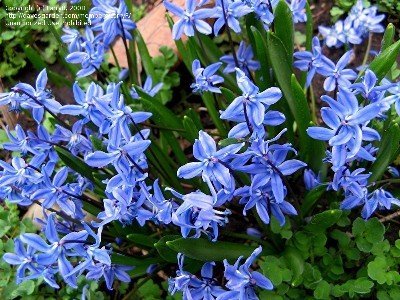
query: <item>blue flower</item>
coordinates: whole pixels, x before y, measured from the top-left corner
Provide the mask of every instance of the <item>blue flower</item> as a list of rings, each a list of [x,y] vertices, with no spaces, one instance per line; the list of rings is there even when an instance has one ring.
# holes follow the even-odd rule
[[[386,97],[384,101],[390,103],[390,104],[395,103],[395,108],[398,115],[400,116],[400,81],[393,86],[388,89],[388,91],[391,95],[387,97]]]
[[[259,62],[253,60],[254,55],[251,46],[246,46],[245,42],[242,40],[236,53],[239,66],[239,68],[249,76],[251,71],[259,70],[260,66]],[[220,58],[221,61],[227,64],[227,65],[223,71],[225,73],[230,73],[235,72],[237,66],[233,56],[233,54],[229,55],[225,55]]]
[[[236,77],[239,88],[242,90],[243,94],[235,99],[227,108],[225,111],[221,112],[221,118],[232,121],[243,120],[243,116],[246,121],[246,124],[250,132],[264,123],[266,112],[269,106],[277,102],[282,96],[282,94],[279,88],[273,87],[259,93],[259,88],[253,84],[243,71],[237,69]]]
[[[357,99],[351,92],[345,89],[339,89],[337,101],[327,96],[322,96],[323,101],[327,102],[330,107],[321,109],[321,114],[323,121],[331,128],[315,127],[307,128],[307,132],[312,138],[320,140],[329,140],[329,145],[333,146],[332,155],[332,159],[335,165],[339,166],[343,165],[346,159],[353,157],[360,151],[363,140],[371,141],[381,139],[377,131],[365,125],[378,115],[381,111],[383,104],[380,102],[369,104],[363,107],[359,106]]]
[[[192,72],[196,81],[191,85],[194,93],[200,92],[200,93],[208,91],[214,93],[221,93],[220,89],[216,85],[225,81],[221,76],[215,74],[223,63],[215,63],[205,68],[202,68],[199,60],[197,59],[192,62]]]
[[[213,9],[196,9],[197,7],[196,0],[186,0],[186,8],[185,10],[178,6],[172,3],[168,0],[164,0],[163,3],[166,9],[179,18],[179,19],[174,25],[172,31],[172,37],[176,40],[180,39],[184,32],[186,36],[194,36],[196,30],[204,34],[208,35],[212,33],[212,29],[210,25],[202,19],[210,18],[215,14]]]
[[[3,259],[9,264],[14,265],[18,265],[16,276],[16,280],[17,284],[21,283],[23,281],[27,271],[31,272],[36,270],[36,250],[32,247],[28,245],[26,249],[20,239],[17,237],[14,241],[14,249],[15,253],[4,253]]]
[[[153,81],[151,76],[148,76],[141,90],[145,93],[152,97],[153,97],[162,89],[163,85],[162,81],[154,86],[153,85]],[[130,93],[133,99],[138,99],[140,98],[138,94],[135,89],[135,88],[132,87],[130,91]]]
[[[293,18],[293,22],[296,23],[302,23],[307,21],[307,16],[305,10],[305,6],[307,2],[306,0],[291,0],[290,3],[290,9],[292,12]]]
[[[294,53],[294,58],[297,59],[294,63],[294,66],[302,71],[308,71],[307,76],[306,87],[310,86],[311,82],[313,78],[316,73],[325,73],[327,69],[327,62],[329,59],[323,55],[319,40],[317,37],[314,37],[312,41],[312,52],[305,51],[301,51]]]
[[[326,60],[326,67],[321,70],[321,74],[327,77],[324,82],[324,89],[327,91],[332,91],[338,88],[339,86],[343,88],[351,86],[351,80],[356,79],[357,73],[351,69],[345,69],[349,62],[353,53],[352,51],[348,51],[339,60],[336,65],[330,60]]]
[[[215,280],[213,277],[213,269],[216,263],[212,262],[207,262],[202,266],[201,271],[201,277],[198,277],[188,272],[183,269],[184,261],[184,256],[182,253],[178,253],[177,259],[178,261],[178,269],[176,272],[176,278],[169,278],[168,282],[169,286],[169,291],[172,295],[179,291],[183,291],[183,299],[203,299],[214,300],[225,291],[221,286],[217,285]]]
[[[384,96],[386,91],[393,86],[391,83],[385,83],[381,85],[377,86],[377,82],[378,80],[374,72],[368,69],[365,72],[362,82],[355,83],[350,87],[355,90],[355,94],[360,94],[366,99],[370,102],[376,102],[382,100]],[[390,108],[388,107],[386,110]]]
[[[305,169],[304,172],[303,178],[305,186],[307,190],[311,190],[320,185],[321,183],[320,173],[319,172],[317,176],[311,169]]]
[[[89,16],[94,16],[91,18],[89,18],[89,22],[93,25],[92,29],[95,31],[101,31],[104,44],[107,45],[111,45],[117,36],[120,36],[130,40],[133,38],[130,31],[135,29],[136,25],[131,19],[129,15],[128,9],[124,1],[119,1],[119,7],[115,6],[115,1],[111,2],[101,1],[93,1],[94,7],[89,11]]]
[[[76,77],[80,78],[88,76],[99,70],[100,66],[103,61],[105,52],[104,45],[97,43],[93,43],[87,40],[83,45],[83,49],[80,51],[73,52],[67,55],[66,60],[68,63],[77,64],[81,64],[82,69],[77,72]]]
[[[258,19],[263,22],[263,25],[267,31],[274,20],[273,9],[275,5],[274,6],[274,1],[264,0],[251,0],[249,4],[249,5],[252,9],[256,15],[257,19]]]
[[[238,19],[252,12],[252,8],[247,5],[241,1],[217,0],[215,8],[215,14],[212,16],[217,19],[214,24],[214,34],[218,35],[222,27],[226,25],[230,28],[237,33],[241,32],[241,27]]]
[[[285,215],[297,215],[295,208],[288,202],[284,200],[280,202],[277,202],[272,191],[271,183],[268,179],[263,181],[261,177],[253,178],[251,187],[246,186],[238,189],[235,191],[235,195],[240,197],[239,204],[244,205],[243,213],[246,217],[246,212],[254,207],[256,208],[257,213],[262,221],[266,224],[270,224],[270,214],[272,214],[278,221],[282,227],[285,223]],[[286,188],[284,188],[284,198],[286,195]]]
[[[12,89],[17,92],[23,93],[29,97],[30,101],[29,105],[32,109],[32,116],[38,124],[41,122],[43,118],[45,109],[53,113],[58,113],[61,106],[61,104],[55,100],[50,91],[46,87],[48,79],[46,69],[43,69],[39,74],[36,80],[35,88],[28,84],[24,83],[19,83]]]
[[[239,299],[258,299],[255,292],[255,288],[258,287],[268,290],[272,290],[273,286],[272,282],[266,277],[260,273],[256,271],[251,271],[250,267],[255,262],[256,258],[262,251],[262,246],[257,247],[248,259],[241,265],[240,264],[242,257],[239,257],[234,265],[230,265],[227,260],[224,260],[224,264],[225,268],[224,275],[227,280],[226,286],[230,291],[226,292],[218,298],[218,300]]]
[[[192,237],[199,238],[202,232],[206,233],[212,241],[217,241],[219,230],[218,226],[224,226],[228,221],[227,215],[231,214],[229,210],[221,211],[215,209],[214,206],[222,205],[226,200],[219,197],[226,198],[223,194],[219,193],[218,195],[210,196],[198,191],[183,195],[171,190],[175,196],[183,200],[183,202],[172,215],[172,219],[174,224],[181,227],[181,233],[184,238],[188,237],[191,230],[195,230],[196,234]]]
[[[128,266],[118,265],[114,264],[110,265],[99,262],[89,266],[86,276],[87,279],[96,281],[103,277],[104,277],[106,284],[107,289],[112,290],[113,283],[115,279],[115,277],[119,280],[127,283],[131,281],[130,277],[127,271],[134,269],[134,267]]]
[[[193,148],[193,155],[200,162],[191,162],[179,168],[177,172],[178,177],[189,179],[201,174],[204,182],[207,182],[210,186],[212,182],[218,182],[228,190],[231,190],[234,185],[234,180],[230,170],[229,161],[233,154],[236,154],[244,145],[244,143],[230,145],[217,151],[214,139],[203,131],[199,131],[199,139],[196,139]]]
[[[361,214],[364,219],[368,219],[377,209],[381,210],[383,209],[390,210],[393,204],[394,204],[399,207],[400,207],[400,202],[398,199],[394,198],[392,194],[385,190],[381,188],[376,190],[370,194],[368,196],[365,200],[365,203],[363,208]]]

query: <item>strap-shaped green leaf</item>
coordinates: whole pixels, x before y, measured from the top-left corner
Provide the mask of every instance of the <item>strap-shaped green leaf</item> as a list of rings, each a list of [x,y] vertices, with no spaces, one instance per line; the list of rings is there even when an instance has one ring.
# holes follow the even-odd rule
[[[132,234],[128,234],[127,237],[128,240],[133,242],[134,244],[151,248],[155,247],[154,246],[154,245],[157,241],[156,239],[150,236],[145,234],[134,233]]]
[[[306,216],[310,213],[317,202],[326,191],[327,187],[326,184],[322,184],[309,191],[305,196],[304,199],[301,204],[301,212],[302,218]]]
[[[379,150],[376,159],[372,165],[370,171],[372,173],[369,179],[369,182],[374,182],[380,179],[388,167],[396,157],[395,157],[399,150],[400,146],[400,131],[399,124],[393,122],[389,126],[387,130],[383,132],[381,141],[379,146]]]
[[[306,131],[311,121],[311,117],[310,110],[304,91],[300,85],[292,72],[292,66],[286,55],[285,48],[280,39],[274,34],[268,31],[267,36],[268,54],[277,80],[287,102],[298,129],[299,142],[300,146],[300,154],[302,159],[315,171],[319,171],[322,164],[322,158],[324,157],[325,147],[321,141],[317,141],[310,138]],[[293,140],[290,142],[294,143],[296,141]]]
[[[156,73],[155,70],[153,62],[148,50],[147,46],[142,36],[138,30],[134,31],[136,43],[140,54],[140,58],[145,71],[146,71],[146,74],[152,77],[153,82],[158,82],[158,78]]]
[[[269,57],[267,52],[267,48],[263,34],[256,28],[252,26],[251,29],[251,33],[254,37],[252,46],[255,53],[256,58],[260,63],[261,68],[258,72],[257,81],[258,86],[259,84],[260,89],[264,90],[272,86],[271,69],[271,65],[268,59]]]
[[[251,255],[255,248],[250,246],[229,242],[212,242],[208,240],[199,238],[200,239],[192,238],[181,238],[173,240],[167,241],[166,244],[169,248],[177,252],[183,253],[186,256],[196,260],[203,261],[221,261],[225,259],[231,261],[236,260],[239,256],[247,257]]]
[[[61,160],[63,161],[65,165],[72,169],[84,177],[93,181],[95,179],[92,174],[95,170],[84,162],[82,159],[71,154],[71,153],[64,149],[58,146],[54,147]]]
[[[393,24],[391,23],[389,23],[384,33],[381,44],[381,51],[382,51],[386,50],[389,46],[393,44],[393,42],[395,35],[395,28]]]
[[[385,76],[390,70],[394,63],[395,63],[400,52],[400,40],[395,43],[387,48],[383,51],[370,63],[369,68],[371,70],[375,73],[378,79],[378,81],[382,80]]]
[[[288,63],[289,62],[291,66],[293,62],[294,40],[294,27],[292,13],[286,1],[280,0],[277,5],[275,9],[274,16],[275,14],[274,23],[274,28],[276,36],[281,40],[286,51]]]

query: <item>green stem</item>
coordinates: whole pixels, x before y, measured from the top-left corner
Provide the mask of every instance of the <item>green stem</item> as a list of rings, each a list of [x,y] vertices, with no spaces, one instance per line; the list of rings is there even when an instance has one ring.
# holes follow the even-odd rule
[[[372,43],[372,38],[373,34],[371,32],[369,35],[367,47],[366,52],[364,56],[363,63],[362,61],[362,66],[365,66],[368,60],[369,54],[371,49]],[[364,72],[364,68],[363,68],[361,72]]]
[[[310,91],[311,102],[311,106],[312,118],[314,123],[317,124],[316,106],[315,95],[314,90],[312,84],[310,86],[309,92]]]
[[[119,62],[117,58],[114,50],[112,46],[110,49],[111,49],[111,52],[113,56],[114,60],[119,71],[121,71],[121,68]]]

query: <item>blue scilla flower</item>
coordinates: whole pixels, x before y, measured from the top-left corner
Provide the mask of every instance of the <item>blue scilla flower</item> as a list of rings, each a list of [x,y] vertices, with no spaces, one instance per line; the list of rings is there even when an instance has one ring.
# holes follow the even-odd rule
[[[322,75],[327,77],[324,82],[324,89],[327,91],[332,91],[338,88],[339,86],[343,88],[351,86],[351,80],[357,79],[357,74],[354,70],[350,69],[346,69],[346,67],[349,63],[353,53],[352,51],[348,51],[340,58],[336,65],[331,61],[327,59],[326,61],[326,65],[320,72]]]
[[[183,294],[183,299],[190,299],[199,300],[203,299],[214,300],[225,291],[222,287],[218,285],[213,277],[213,271],[215,264],[214,262],[207,262],[202,266],[201,271],[201,276],[199,277],[190,273],[190,272],[184,270],[184,256],[182,253],[178,253],[177,257],[178,263],[178,269],[176,272],[176,277],[168,279],[169,292],[173,295],[180,290]]]
[[[290,3],[290,9],[292,13],[293,17],[293,22],[296,23],[303,23],[307,21],[307,17],[305,9],[305,6],[307,2],[306,0],[291,0]]]
[[[84,44],[85,42],[94,43],[100,40],[100,36],[95,36],[91,28],[87,26],[85,29],[85,35],[82,35],[80,31],[79,30],[67,27],[63,28],[64,35],[61,36],[61,40],[65,43],[68,44],[68,49],[70,53],[75,52],[79,52],[84,51]]]
[[[368,219],[377,209],[382,210],[390,210],[392,207],[392,205],[400,206],[400,202],[398,199],[394,198],[392,194],[385,190],[381,188],[369,193],[365,188],[362,195],[357,195],[350,193],[347,194],[345,200],[341,204],[341,208],[348,210],[358,206],[363,206],[361,214],[364,219]]]
[[[40,183],[43,179],[41,174],[35,170],[35,166],[32,166],[23,159],[19,157],[14,157],[11,162],[11,165],[5,162],[0,160],[0,166],[3,170],[1,172],[0,182],[0,186],[4,186],[16,184],[17,185],[22,184],[26,182],[33,183]]]
[[[252,8],[247,5],[241,1],[221,0],[217,0],[215,8],[215,13],[213,17],[217,19],[214,24],[214,34],[218,35],[222,27],[226,25],[230,28],[237,33],[241,32],[241,29],[239,21],[240,18],[252,12]]]
[[[397,82],[397,83],[391,86],[388,90],[388,91],[391,95],[385,98],[385,102],[392,104],[393,102],[395,105],[395,109],[398,115],[400,116],[400,82]]]
[[[104,211],[100,212],[97,217],[102,221],[99,223],[94,223],[95,226],[100,227],[113,221],[117,220],[124,225],[131,225],[135,220],[142,226],[144,226],[145,222],[154,218],[154,213],[149,209],[153,207],[150,202],[146,204],[146,192],[143,192],[143,187],[122,187],[113,189],[111,193],[108,193],[108,198],[104,200]]]
[[[247,46],[245,42],[242,40],[236,53],[239,66],[239,68],[249,76],[251,71],[259,70],[260,66],[259,62],[253,60],[254,55],[252,49],[250,45]],[[224,55],[219,59],[227,65],[223,71],[225,73],[230,73],[235,72],[237,66],[234,58],[232,54],[228,55]]]
[[[368,180],[371,174],[369,173],[365,173],[365,168],[359,168],[351,171],[348,166],[343,166],[336,170],[332,181],[328,187],[328,189],[332,189],[336,191],[343,190],[357,196],[361,198],[364,194],[366,188],[368,184]]]
[[[183,34],[187,36],[194,36],[196,30],[202,33],[207,35],[212,33],[212,29],[210,25],[202,19],[213,17],[214,13],[215,13],[213,9],[207,9],[205,8],[195,9],[198,8],[196,0],[186,0],[186,8],[184,9],[172,3],[168,0],[164,0],[163,3],[166,9],[179,18],[179,19],[174,25],[172,31],[172,37],[176,40],[180,39]]]
[[[22,127],[18,124],[17,124],[15,128],[15,132],[14,134],[10,131],[8,127],[7,128],[6,132],[10,142],[6,142],[2,144],[3,148],[9,151],[16,152],[20,152],[23,156],[27,154],[28,153],[37,154],[39,153],[34,147],[35,144],[33,140],[30,136],[26,134]]]
[[[270,215],[272,214],[278,221],[282,227],[285,223],[285,215],[297,215],[295,208],[288,202],[284,200],[280,202],[276,201],[274,195],[272,191],[271,183],[268,179],[263,181],[262,178],[258,177],[258,181],[253,180],[251,187],[247,186],[240,188],[235,191],[235,196],[241,197],[240,198],[239,204],[244,205],[243,214],[246,215],[246,212],[254,207],[256,208],[257,213],[262,221],[266,224],[270,224]],[[286,188],[284,188],[284,198],[286,195]]]
[[[63,167],[55,174],[52,180],[50,178],[50,174],[46,174],[46,171],[44,175],[43,186],[41,187],[33,193],[32,198],[38,200],[43,200],[42,206],[46,208],[51,208],[56,202],[63,210],[63,211],[69,215],[75,215],[75,207],[74,200],[79,199],[79,195],[74,195],[66,182],[69,172],[68,167]],[[70,199],[71,196],[75,199]]]
[[[344,21],[342,20],[337,21],[333,27],[318,26],[319,31],[325,40],[326,45],[329,47],[334,47],[338,48],[346,44],[353,44],[357,45],[362,43],[362,39],[359,35],[356,30],[353,26],[353,21],[347,18]]]
[[[103,61],[105,52],[104,45],[100,43],[93,43],[89,41],[85,41],[82,47],[84,48],[80,51],[73,52],[67,55],[66,60],[68,63],[77,64],[81,64],[82,69],[77,72],[76,76],[79,78],[85,77],[90,75],[97,71],[100,67],[100,66]]]
[[[275,6],[275,4],[271,2],[276,2],[278,1],[262,0],[250,0],[248,4],[251,8],[255,14],[257,18],[258,19],[263,22],[264,27],[268,30],[270,26],[274,20],[273,9]]]
[[[384,26],[380,23],[384,20],[385,16],[384,14],[378,15],[378,7],[372,6],[365,8],[359,11],[363,4],[363,0],[358,0],[357,5],[359,8],[354,11],[351,11],[350,16],[354,22],[354,27],[360,36],[364,35],[370,32],[379,33],[384,32]]]
[[[355,94],[361,94],[364,98],[370,102],[376,102],[382,100],[384,96],[386,91],[393,86],[390,82],[385,82],[381,85],[376,85],[378,84],[378,80],[374,72],[368,69],[367,69],[363,78],[364,79],[360,82],[355,83],[350,87],[354,90]]]
[[[133,112],[131,107],[125,105],[124,98],[120,93],[120,88],[122,81],[113,87],[113,91],[95,102],[96,107],[103,116],[103,121],[100,128],[100,132],[103,134],[105,133],[109,135],[110,144],[114,146],[118,147],[121,142],[122,137],[128,142],[132,136],[129,126],[131,124],[136,125],[145,121],[151,117],[152,113],[142,112]]]
[[[301,51],[294,53],[294,57],[296,60],[293,66],[303,71],[309,72],[307,74],[306,86],[309,87],[313,78],[316,73],[325,73],[328,69],[328,61],[327,57],[322,54],[322,49],[318,37],[314,37],[312,41],[312,52],[305,51]]]
[[[262,92],[260,92],[258,87],[252,83],[250,79],[246,76],[244,72],[237,68],[236,78],[239,87],[243,93],[242,96],[237,97],[227,108],[226,110],[221,113],[221,118],[234,121],[238,118],[244,117],[249,128],[251,131],[251,127],[260,126],[264,121],[266,111],[269,107],[271,105],[277,102],[282,96],[280,89],[275,87],[270,88]]]
[[[173,194],[175,196],[183,201],[183,202],[172,215],[172,219],[173,223],[181,228],[181,233],[184,238],[188,237],[191,231],[195,230],[194,238],[199,238],[202,232],[209,236],[212,241],[217,241],[219,230],[219,226],[224,226],[228,221],[227,216],[231,213],[227,209],[223,211],[218,210],[214,208],[220,205],[226,201],[226,199],[220,199],[226,197],[223,193],[219,193],[216,195],[211,196],[198,191],[183,195],[173,190],[169,189]]]
[[[32,272],[36,270],[36,250],[32,247],[28,245],[26,248],[19,238],[14,239],[14,249],[15,253],[4,253],[3,260],[12,265],[18,265],[16,276],[16,283],[19,284],[23,281],[26,275],[27,271]]]
[[[99,262],[88,267],[88,271],[86,275],[86,279],[96,281],[103,277],[105,281],[107,289],[112,290],[113,288],[113,283],[116,278],[121,281],[127,283],[131,281],[129,274],[127,272],[132,270],[135,267],[113,264],[110,265]]]
[[[250,268],[256,259],[258,255],[262,252],[262,247],[260,246],[254,250],[254,252],[245,261],[242,265],[240,265],[241,259],[242,261],[242,256],[238,258],[234,265],[230,265],[228,261],[224,260],[225,271],[224,272],[224,276],[227,280],[226,286],[230,291],[225,292],[224,294],[218,297],[219,300],[238,299],[258,299],[254,289],[257,287],[267,290],[273,290],[273,285],[271,281],[261,273],[256,271],[252,271]]]
[[[372,103],[362,107],[359,106],[357,99],[350,91],[340,88],[338,94],[338,99],[337,101],[328,96],[322,96],[322,99],[331,107],[322,109],[321,114],[323,121],[331,128],[315,127],[307,128],[307,132],[312,138],[316,139],[329,141],[330,146],[334,146],[333,156],[340,155],[344,153],[335,147],[347,145],[349,151],[347,157],[353,157],[359,152],[363,140],[375,140],[380,138],[378,133],[373,129],[362,125],[365,125],[380,113],[382,106],[381,102]],[[342,161],[343,157],[332,157],[333,160],[338,159]],[[346,153],[345,155],[344,159],[346,159]],[[342,148],[340,150],[346,150]]]
[[[136,25],[130,17],[125,1],[118,1],[118,7],[115,1],[101,1],[97,0],[92,2],[94,7],[89,11],[89,16],[94,16],[89,18],[89,22],[91,23],[93,31],[100,31],[102,34],[102,41],[106,46],[111,45],[117,36],[120,36],[129,40],[133,38],[130,31],[135,29]]]
[[[165,199],[165,198],[160,188],[159,183],[159,179],[154,180],[153,189],[153,195],[149,196],[149,200],[153,205],[153,209],[155,212],[155,217],[159,222],[164,224],[168,224],[172,222],[172,215],[174,211],[178,208],[178,204],[176,203],[171,199]]]
[[[271,140],[264,140],[260,139],[253,141],[251,145],[245,153],[241,154],[239,158],[236,159],[231,163],[236,166],[236,169],[254,175],[252,179],[253,183],[263,182],[265,184],[270,182],[274,199],[278,203],[283,203],[286,194],[282,176],[287,176],[292,174],[301,168],[306,166],[305,163],[295,159],[285,160],[289,152],[298,153],[288,143],[283,145],[273,144],[286,130],[284,130]]]
[[[161,82],[153,86],[153,80],[151,76],[148,76],[146,79],[144,84],[142,88],[141,89],[143,92],[152,97],[153,97],[162,89],[163,85],[163,83]],[[133,99],[139,99],[140,97],[134,87],[132,87],[130,91],[130,95],[131,95]]]
[[[132,167],[138,168],[137,161],[142,155],[149,146],[151,142],[150,140],[133,140],[126,143],[117,147],[116,147],[111,144],[108,145],[107,152],[100,151],[96,151],[85,156],[85,161],[88,165],[99,168],[104,167],[112,163],[119,173],[124,174],[130,173],[129,172]]]
[[[75,156],[79,154],[85,155],[88,153],[93,151],[93,146],[90,140],[86,137],[82,131],[84,130],[81,122],[76,122],[73,126],[71,130],[65,128],[59,125],[56,125],[56,129],[54,130],[53,139],[54,142],[67,142],[66,146],[71,153]]]
[[[303,176],[303,180],[305,185],[306,190],[311,190],[320,185],[321,183],[321,178],[320,173],[316,174],[310,169],[305,169],[304,172]]]
[[[25,83],[20,83],[16,85],[13,89],[17,92],[22,93],[30,98],[30,103],[29,105],[32,109],[32,116],[37,123],[40,123],[43,119],[44,111],[47,110],[53,113],[58,113],[61,106],[61,104],[55,100],[53,96],[50,91],[46,88],[48,79],[46,68],[39,73],[36,82],[35,87]]]
[[[179,168],[177,172],[178,177],[189,179],[201,174],[203,181],[208,183],[217,181],[228,190],[231,190],[234,185],[234,180],[229,165],[229,161],[232,157],[232,155],[237,153],[244,145],[244,143],[238,144],[233,144],[225,147],[217,151],[216,144],[213,138],[203,131],[199,131],[199,139],[196,140],[193,146],[193,155],[200,162],[191,162]]]
[[[95,107],[95,102],[104,95],[104,90],[98,85],[92,82],[87,88],[86,92],[82,90],[76,81],[73,86],[73,93],[76,104],[71,104],[65,105],[60,108],[60,113],[73,116],[79,116],[83,117],[81,122],[84,123],[91,121],[97,126],[100,127],[104,119],[103,114]]]
[[[223,63],[215,63],[205,68],[202,68],[199,60],[197,59],[192,62],[192,72],[194,76],[195,81],[192,85],[191,83],[191,87],[194,93],[200,93],[208,91],[214,93],[221,93],[220,89],[216,85],[225,81],[221,76],[215,74]]]

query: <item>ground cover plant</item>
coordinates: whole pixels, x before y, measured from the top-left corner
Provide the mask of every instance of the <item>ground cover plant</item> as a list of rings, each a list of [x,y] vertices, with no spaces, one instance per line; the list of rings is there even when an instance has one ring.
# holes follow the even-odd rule
[[[310,4],[305,0],[279,1],[187,0],[184,7],[164,1],[171,33],[184,64],[194,79],[185,87],[187,79],[169,71],[177,60],[174,53],[164,47],[159,58],[151,58],[145,43],[130,16],[133,8],[130,2],[93,0],[90,11],[91,25],[83,30],[67,27],[59,38],[68,67],[76,80],[72,85],[74,102],[56,99],[48,88],[48,80],[58,80],[44,69],[38,74],[34,85],[19,83],[0,95],[0,105],[7,105],[10,111],[30,116],[35,122],[34,128],[17,127],[7,130],[8,140],[1,145],[13,155],[9,160],[0,161],[0,196],[10,207],[39,205],[43,212],[38,233],[34,228],[13,230],[2,248],[4,263],[15,265],[16,284],[27,284],[26,290],[14,296],[32,296],[44,283],[54,289],[61,289],[63,297],[98,298],[97,281],[105,297],[128,299],[299,299],[362,298],[395,299],[400,296],[400,243],[398,222],[400,199],[398,160],[400,152],[400,82],[396,61],[400,52],[400,46],[393,24],[384,25],[385,16],[374,6],[366,6],[359,0],[336,24],[319,26],[319,34],[314,36]],[[118,77],[111,72],[105,59],[109,52],[118,60],[113,48],[116,38],[122,38],[130,68],[123,69],[118,65]],[[205,107],[201,116],[187,102],[177,109],[175,97],[180,94],[171,89],[180,83],[178,90],[190,90],[192,101]],[[372,49],[372,34],[382,34],[381,49]],[[224,34],[226,52],[222,52],[213,38]],[[302,30],[305,45],[295,46],[296,30]],[[330,47],[337,49],[338,59],[329,58],[323,50]],[[357,60],[355,49],[365,46],[365,56]],[[321,99],[314,97],[317,86],[323,92]],[[0,221],[7,222],[7,215],[0,210]]]

